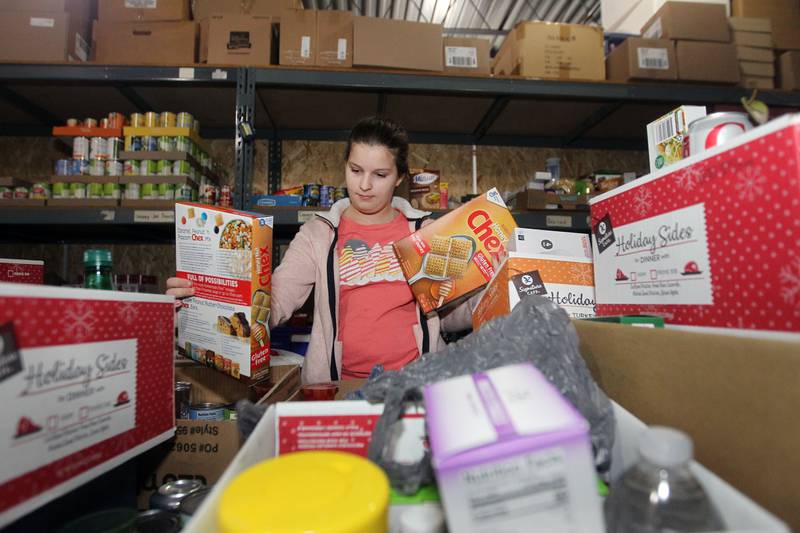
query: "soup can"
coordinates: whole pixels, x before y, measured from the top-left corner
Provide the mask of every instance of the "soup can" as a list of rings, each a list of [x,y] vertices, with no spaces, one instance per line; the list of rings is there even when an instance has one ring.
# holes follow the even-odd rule
[[[140,175],[145,176],[152,176],[157,175],[157,161],[153,160],[142,160],[140,163]]]
[[[152,200],[158,200],[158,189],[157,184],[153,183],[145,183],[141,184],[140,188],[141,196],[140,194],[141,199]]]
[[[175,199],[175,186],[171,184],[167,183],[158,183],[158,198],[162,200],[171,200]]]
[[[144,127],[154,128],[159,126],[159,114],[151,111],[144,114]]]
[[[117,137],[113,137],[106,139],[105,148],[106,154],[108,159],[119,159],[119,154],[122,148],[123,141],[122,138]]]
[[[176,117],[175,113],[165,111],[160,113],[159,125],[163,128],[174,127],[176,126]]]
[[[105,138],[101,137],[92,137],[90,141],[90,145],[89,158],[94,160],[95,159],[108,159],[107,142]]]
[[[92,118],[85,118],[82,123],[83,127],[92,128],[93,128],[97,127],[98,123],[96,119]]]
[[[82,160],[89,159],[89,139],[86,137],[74,137],[73,142],[72,158],[75,160]]]
[[[160,160],[157,162],[156,171],[157,175],[162,176],[168,176],[172,175],[172,161],[166,160]]]
[[[130,115],[130,125],[133,127],[144,127],[145,123],[145,116],[140,113],[134,113]]]
[[[130,143],[129,150],[132,151],[142,151],[143,149],[142,141],[142,137],[138,136],[134,136],[130,138]]]
[[[69,187],[70,191],[70,197],[78,199],[86,199],[86,183],[71,182]]]
[[[137,160],[126,160],[123,164],[123,174],[126,176],[136,176],[140,175],[140,162]]]
[[[189,408],[189,420],[208,420],[219,421],[224,420],[225,405],[221,403],[200,403],[196,404],[192,404]]]
[[[125,199],[133,200],[137,200],[141,198],[140,184],[136,183],[127,183],[125,187],[124,195]]]
[[[69,198],[70,194],[69,185],[64,182],[53,182],[51,192],[51,197],[60,199]]]
[[[106,117],[104,117],[99,120],[99,125],[98,123],[99,128],[105,129],[109,128],[109,119]]]
[[[73,166],[72,175],[89,175],[89,161],[86,159],[81,159],[79,160],[73,160]]]
[[[9,200],[13,199],[14,195],[14,191],[13,188],[4,186],[0,186],[0,199],[5,200]]]
[[[109,176],[118,176],[122,175],[123,171],[123,163],[117,160],[109,160],[105,162],[105,174]]]
[[[125,123],[125,117],[122,113],[114,112],[110,112],[108,116],[108,127],[113,128],[120,128],[124,127]]]
[[[177,160],[172,163],[172,175],[184,175],[188,176],[190,173],[190,165],[188,161],[182,160]]]
[[[42,182],[38,182],[33,184],[30,190],[30,198],[37,199],[46,199],[50,197],[50,184]]]
[[[191,153],[192,146],[192,142],[189,137],[184,136],[180,136],[175,138],[175,150],[182,152]]]
[[[232,203],[232,193],[230,185],[223,185],[220,189],[218,198],[218,202],[221,207],[231,207]]]
[[[103,198],[108,199],[120,199],[120,188],[119,184],[110,182],[103,184]]]
[[[186,112],[180,112],[177,116],[177,126],[181,128],[193,128],[194,118],[190,113]]]
[[[87,197],[91,199],[101,199],[103,196],[103,183],[89,183],[87,186]]]
[[[14,196],[13,194],[14,199],[27,199],[30,195],[30,191],[28,187],[20,186],[14,187]]]
[[[144,151],[150,152],[154,151],[158,151],[158,137],[154,136],[141,136],[141,142],[142,146],[141,150]]]
[[[55,170],[55,174],[58,176],[65,176],[72,175],[73,167],[73,160],[69,159],[60,159],[56,161]]]
[[[100,159],[92,159],[89,164],[89,175],[94,176],[105,176],[105,161]]]
[[[175,138],[168,136],[159,136],[158,139],[158,150],[168,152],[175,151]]]
[[[749,130],[753,127],[746,113],[734,112],[718,112],[693,121],[689,124],[688,132],[683,141],[683,154],[685,158],[711,148],[725,144],[734,138]]]

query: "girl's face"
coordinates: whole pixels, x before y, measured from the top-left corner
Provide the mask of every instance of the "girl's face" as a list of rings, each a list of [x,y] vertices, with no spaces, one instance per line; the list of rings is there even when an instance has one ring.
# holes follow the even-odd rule
[[[395,188],[402,182],[402,176],[398,176],[398,172],[392,152],[386,146],[357,143],[351,146],[350,155],[346,163],[346,183],[351,204],[360,213],[370,215],[379,213],[390,206]]]

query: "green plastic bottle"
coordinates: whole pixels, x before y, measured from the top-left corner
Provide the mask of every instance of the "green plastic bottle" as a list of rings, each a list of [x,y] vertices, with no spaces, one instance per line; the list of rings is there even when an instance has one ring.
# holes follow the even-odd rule
[[[112,277],[112,258],[111,251],[106,249],[89,249],[84,252],[84,287],[90,289],[113,290]]]

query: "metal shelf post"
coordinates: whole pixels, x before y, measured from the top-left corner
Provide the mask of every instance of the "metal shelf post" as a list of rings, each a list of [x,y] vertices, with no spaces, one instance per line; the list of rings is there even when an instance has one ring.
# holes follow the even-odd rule
[[[249,68],[237,68],[236,96],[235,161],[234,208],[243,209],[249,206],[251,190],[253,165],[253,155],[254,149],[252,139],[247,137],[247,132],[252,130],[254,124],[255,98],[255,86],[254,79]]]
[[[278,137],[273,137],[268,142],[268,194],[274,194],[281,188],[282,172],[282,142]]]

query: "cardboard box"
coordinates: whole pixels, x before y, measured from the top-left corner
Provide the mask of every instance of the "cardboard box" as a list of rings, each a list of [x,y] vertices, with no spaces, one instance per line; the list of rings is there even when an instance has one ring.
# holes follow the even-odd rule
[[[666,329],[650,329],[574,320],[580,339],[580,350],[595,379],[610,397],[648,424],[673,426],[686,432],[694,439],[695,459],[788,523],[796,531],[800,526],[800,510],[796,505],[800,484],[794,473],[800,470],[800,457],[795,452],[800,436],[800,422],[795,415],[800,396],[796,383],[799,367],[800,341],[790,342]],[[728,531],[789,531],[785,524],[742,522],[737,520],[751,513],[745,507],[729,508],[716,495],[717,484],[710,484],[703,476],[702,480],[725,519]],[[619,458],[617,451],[636,456],[636,448],[615,446],[612,453],[612,471]],[[615,408],[619,425],[625,421]]]
[[[442,46],[443,48],[442,25],[382,18],[357,16],[354,20],[354,66],[362,66],[435,71],[441,72],[443,68]]]
[[[732,44],[692,41],[678,41],[676,45],[676,52],[678,67],[678,79],[685,81],[698,81],[720,83],[738,83],[740,79],[739,68],[736,47]]]
[[[110,22],[134,22],[138,21],[147,22],[184,21],[189,20],[189,0],[158,0],[154,1],[120,0],[99,0],[98,5],[98,20],[103,23]]]
[[[193,19],[197,21],[203,20],[209,17],[213,14],[244,14],[263,17],[266,16],[278,21],[284,9],[302,9],[303,5],[301,0],[249,0],[245,1],[239,0],[192,0],[191,3]]]
[[[770,89],[775,89],[775,82],[774,77],[743,76],[741,80],[740,85],[747,88]]]
[[[44,283],[44,261],[38,260],[10,259],[0,258],[0,282],[15,283],[36,284],[40,285]]]
[[[598,81],[605,80],[605,70],[603,36],[602,28],[573,24],[564,24],[534,21],[518,23],[504,41],[500,50],[494,59],[493,72],[496,76],[516,75],[549,79]]]
[[[351,67],[353,63],[353,13],[349,11],[321,10],[317,12],[316,53],[316,66],[324,66]]]
[[[393,248],[414,295],[425,313],[449,304],[485,285],[495,274],[493,263],[505,250],[516,224],[498,191],[493,189],[450,212],[407,237],[393,243]]]
[[[606,59],[607,80],[612,81],[625,82],[633,80],[677,80],[677,67],[674,42],[670,40],[659,40],[630,37],[612,51]]]
[[[595,473],[588,423],[532,363],[500,367],[481,373],[447,379],[424,387],[427,428],[432,456],[431,460],[446,513],[448,530],[462,532],[543,530],[548,531],[600,531],[604,529],[603,516],[595,482]]]
[[[603,27],[606,33],[627,34],[634,36],[638,36],[642,27],[668,0],[601,0],[601,6],[600,10]],[[722,5],[726,10],[726,15],[730,15],[730,6],[728,0],[670,0],[674,2],[685,2]]]
[[[741,61],[752,61],[768,63],[774,63],[774,51],[770,48],[761,48],[746,46],[741,46],[737,45],[736,47],[738,59]]]
[[[233,14],[217,14],[211,16],[200,23],[200,51],[199,58],[200,62],[212,64],[254,66],[270,66],[272,35],[272,21],[269,17]]]
[[[729,17],[728,21],[730,26],[733,31],[742,31],[766,33],[772,33],[772,23],[770,18],[765,18]]]
[[[667,424],[687,431],[694,438],[696,458],[714,465],[725,479],[731,479],[759,500],[800,525],[795,496],[798,482],[794,473],[800,467],[792,446],[800,437],[793,409],[800,399],[793,380],[797,370],[796,345],[749,339],[744,340],[721,336],[576,321],[583,356],[596,379],[608,394],[639,414],[650,424]],[[306,425],[315,424],[321,409],[332,409],[331,404],[351,404],[337,408],[343,421],[359,404],[375,408],[365,402],[297,402],[271,406],[186,529],[186,533],[197,533],[213,530],[219,501],[228,484],[239,474],[254,464],[275,456],[280,425],[276,423],[278,410],[290,405],[295,416],[307,416]],[[717,509],[726,519],[727,531],[741,533],[753,531],[788,532],[786,525],[699,463],[694,460],[690,465],[691,471],[708,491]],[[616,423],[610,475],[614,480],[638,460],[637,445],[644,424],[623,406],[611,400]],[[416,446],[403,451],[413,457],[422,455],[424,439],[409,426],[413,419],[404,418],[397,426],[398,440]],[[741,393],[752,390],[759,397],[770,398],[776,408],[765,413],[763,402],[752,402],[753,395]],[[714,376],[702,383],[685,377],[694,375]],[[758,429],[742,438],[742,427]],[[371,427],[356,419],[355,423],[369,433]],[[397,524],[392,522],[390,513],[390,531],[396,531]],[[418,425],[424,429],[422,418]]]
[[[190,65],[195,63],[198,26],[193,22],[131,22],[109,23],[96,22],[94,28],[94,60],[99,63],[136,65],[140,64],[173,65]]]
[[[772,78],[775,74],[775,67],[774,63],[745,61],[739,60],[740,71],[743,76],[749,77],[751,76]]]
[[[524,297],[534,294],[547,297],[560,306],[573,318],[586,318],[595,316],[594,278],[591,251],[588,235],[582,234],[517,228],[510,243],[508,256],[481,295],[472,315],[473,330],[477,330],[485,323],[495,318],[509,314]]]
[[[800,51],[790,51],[782,53],[779,59],[779,70],[780,88],[786,90],[800,90]]]
[[[238,379],[261,380],[269,371],[269,321],[271,294],[272,257],[272,217],[199,204],[176,202],[175,208],[177,276],[191,281],[195,290],[195,296],[183,302],[183,308],[178,315],[178,339],[180,347],[190,358],[209,365],[213,357],[215,368]]]
[[[706,116],[706,106],[681,106],[647,125],[648,152],[650,171],[653,172],[683,159],[683,144],[688,132],[688,127],[690,123],[699,118]]]
[[[80,33],[71,32],[70,15],[64,12],[43,11],[0,12],[0,61],[43,61],[88,60],[89,49]]]
[[[511,206],[515,209],[537,210],[546,209],[558,209],[560,202],[560,196],[555,193],[542,190],[527,189],[516,194],[511,202]]]
[[[733,16],[743,17],[770,18],[772,25],[772,30],[775,47],[782,50],[796,50],[800,49],[800,8],[796,0],[731,0]]]
[[[643,38],[661,39],[711,41],[728,43],[731,39],[730,31],[724,6],[716,5],[686,2],[666,2],[641,29]]]
[[[0,435],[4,444],[4,458],[0,466],[0,528],[123,463],[171,437],[174,432],[173,327],[175,298],[157,295],[0,283],[0,397],[4,413]]]
[[[732,34],[733,35],[732,40],[737,46],[744,46],[768,49],[772,49],[774,45],[773,36],[769,33],[741,31],[733,31]]]
[[[491,74],[491,60],[490,55],[491,43],[488,39],[476,38],[463,38],[445,37],[443,41],[444,65],[445,72],[487,76]]]
[[[748,131],[722,145],[702,152],[591,200],[597,310],[598,315],[639,314],[661,314],[668,324],[776,332],[800,332],[800,292],[798,288],[800,241],[783,242],[775,231],[796,225],[795,208],[800,199],[796,184],[800,176],[800,115],[788,115]],[[705,192],[723,186],[729,193],[724,198],[710,199]],[[768,224],[753,223],[763,217]]]
[[[3,0],[0,9],[4,12],[0,20],[0,56],[5,60],[89,61],[90,55],[92,4],[90,0]],[[68,14],[65,45],[61,37],[62,17],[50,13]],[[24,21],[24,15],[7,13],[11,11],[22,12],[36,12],[30,14],[28,19]],[[30,17],[41,19],[32,21]],[[53,19],[52,25],[49,19]]]
[[[236,420],[213,421],[178,419],[176,423],[175,437],[168,442],[149,452],[139,460],[139,485],[138,504],[140,508],[149,508],[149,497],[161,484],[177,479],[197,479],[207,485],[212,485],[217,482],[240,448],[240,437]],[[300,387],[300,368],[295,365],[273,367],[269,380],[250,387],[240,381],[231,379],[210,368],[187,362],[175,365],[175,380],[191,382],[191,403],[211,402],[229,405],[245,398],[267,406],[286,399]]]
[[[317,32],[317,11],[288,9],[282,12],[280,26],[279,65],[314,65],[316,61],[316,43],[315,39]]]
[[[440,205],[440,173],[438,170],[418,169],[411,169],[409,172],[409,200],[413,208],[425,210],[438,209]]]

